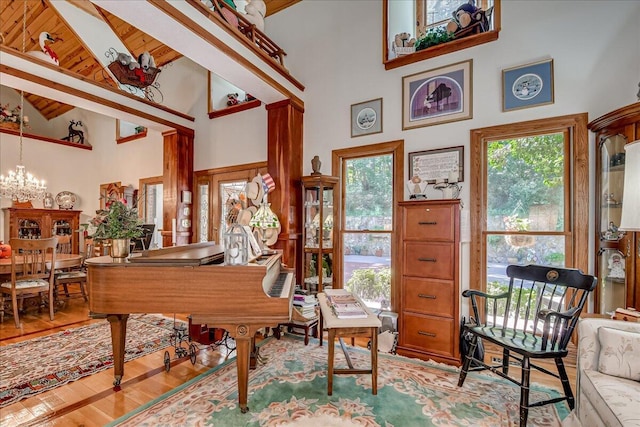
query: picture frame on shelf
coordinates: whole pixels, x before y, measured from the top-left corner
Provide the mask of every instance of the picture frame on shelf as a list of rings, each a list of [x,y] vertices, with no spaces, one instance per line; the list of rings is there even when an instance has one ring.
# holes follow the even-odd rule
[[[420,178],[421,182],[426,182],[430,184],[445,182],[464,182],[464,146],[453,147],[415,152],[408,153],[409,171],[409,181],[415,176]]]
[[[351,138],[379,133],[383,132],[382,102],[382,98],[378,98],[351,105]]]
[[[504,112],[545,105],[554,104],[553,59],[548,59],[537,62],[505,69],[502,72],[503,100],[502,112]]]
[[[402,77],[402,129],[405,130],[463,120],[472,119],[472,71],[473,61],[470,59],[465,61]]]

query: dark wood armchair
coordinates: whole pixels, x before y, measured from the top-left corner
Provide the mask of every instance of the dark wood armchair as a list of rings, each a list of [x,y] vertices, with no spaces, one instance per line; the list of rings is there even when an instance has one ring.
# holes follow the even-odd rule
[[[562,359],[568,354],[567,346],[589,294],[597,285],[597,278],[572,269],[533,265],[524,266],[510,265],[507,269],[507,275],[510,279],[508,289],[499,295],[492,295],[474,290],[465,290],[462,295],[470,298],[475,322],[464,324],[462,332],[472,334],[469,352],[465,355],[458,382],[459,388],[463,385],[469,371],[488,370],[520,386],[520,426],[526,426],[529,408],[565,401],[574,409],[574,397]],[[564,392],[564,396],[548,400],[529,403],[530,372],[531,368],[560,379]],[[503,348],[502,364],[491,365],[473,357],[479,338]],[[557,374],[531,363],[531,359],[554,359],[557,369]],[[521,377],[519,381],[508,374],[511,357],[521,364]],[[473,361],[477,367],[470,367]]]

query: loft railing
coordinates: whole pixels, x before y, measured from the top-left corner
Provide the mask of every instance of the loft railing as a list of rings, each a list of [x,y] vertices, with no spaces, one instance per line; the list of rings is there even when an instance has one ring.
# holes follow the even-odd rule
[[[233,31],[237,31],[262,53],[273,61],[283,73],[288,74],[288,71],[284,65],[284,57],[287,53],[252,23],[247,20],[244,14],[240,13],[228,6],[226,6],[226,10],[230,12],[237,18],[238,22],[237,27],[229,22],[222,13],[222,9],[225,5],[218,0],[211,0],[214,6],[211,10],[199,0],[188,0],[186,1],[210,19],[224,23],[225,26]]]

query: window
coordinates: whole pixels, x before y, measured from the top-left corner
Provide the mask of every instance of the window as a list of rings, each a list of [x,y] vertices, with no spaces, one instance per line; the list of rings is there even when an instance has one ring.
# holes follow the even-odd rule
[[[508,264],[540,264],[573,267],[587,271],[588,226],[588,141],[586,127],[586,114],[583,114],[472,130],[471,163],[480,166],[472,170],[471,205],[472,226],[471,269],[471,288],[493,291],[507,283],[505,269]]]
[[[163,227],[163,177],[153,177],[139,180],[139,187],[140,191],[139,202],[139,212],[144,224],[154,224],[154,232],[149,247],[152,248],[162,248],[163,244],[160,231]]]
[[[392,274],[396,238],[394,233],[396,213],[395,208],[397,201],[403,197],[402,175],[403,171],[403,141],[392,142],[333,151],[333,175],[340,177],[341,189],[340,223],[337,249],[339,266],[333,265],[338,286],[350,290],[359,296],[372,308],[390,309],[394,304]]]
[[[501,27],[501,11],[500,6],[501,0],[476,0],[475,5],[484,11],[485,18],[464,28],[459,28],[452,39],[446,34],[452,34],[446,31],[447,24],[451,21],[453,12],[466,1],[440,0],[383,0],[383,33],[387,35],[383,42],[383,62],[387,70],[497,40]],[[412,52],[395,51],[393,44],[397,34],[408,33],[410,38],[418,39],[426,33],[430,33],[424,42],[426,47]]]
[[[195,173],[196,197],[194,206],[196,219],[196,228],[193,235],[197,242],[211,241],[220,243],[227,228],[229,215],[233,207],[231,201],[235,198],[240,199],[244,194],[244,185],[259,173],[266,173],[266,162],[200,171]]]

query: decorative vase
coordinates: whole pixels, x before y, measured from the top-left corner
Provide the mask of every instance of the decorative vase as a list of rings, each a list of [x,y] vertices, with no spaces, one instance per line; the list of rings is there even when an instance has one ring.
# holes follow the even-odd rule
[[[110,255],[115,263],[122,263],[126,261],[130,254],[130,239],[126,238],[121,238],[119,239],[111,239]]]

